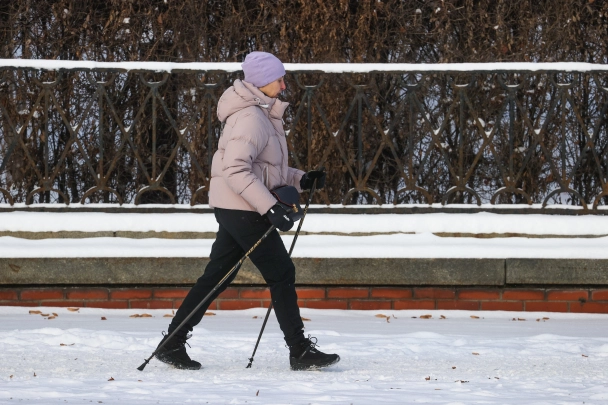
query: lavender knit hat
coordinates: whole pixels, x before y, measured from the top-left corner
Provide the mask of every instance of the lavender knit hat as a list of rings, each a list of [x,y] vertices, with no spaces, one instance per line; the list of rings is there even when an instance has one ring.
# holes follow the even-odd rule
[[[257,52],[252,52],[246,56],[245,60],[242,64],[242,68],[244,72],[245,76],[244,80],[259,88],[264,86],[276,80],[285,75],[285,70],[281,61],[271,53]]]

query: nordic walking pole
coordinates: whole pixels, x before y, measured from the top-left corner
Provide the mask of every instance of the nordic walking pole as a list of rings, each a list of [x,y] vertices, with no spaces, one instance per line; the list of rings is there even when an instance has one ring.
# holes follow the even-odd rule
[[[300,221],[289,251],[289,257],[291,257],[297,239],[306,215],[308,209],[313,197],[316,187],[317,178],[315,179],[312,186],[311,191],[304,210],[302,219]],[[270,314],[272,310],[273,306],[272,299],[271,301],[264,320],[256,343],[251,357],[249,358],[249,362],[246,368],[251,368],[253,360],[259,344],[267,322]]]
[[[171,340],[171,339],[182,327],[209,299],[214,293],[230,276],[232,274],[240,268],[242,264],[248,257],[260,244],[268,235],[276,229],[276,225],[272,225],[264,234],[245,254],[239,261],[219,282],[176,328],[161,345],[158,346],[156,350],[152,353],[150,357],[146,359],[142,365],[137,368],[139,371],[143,371],[146,366],[149,362],[165,344]]]

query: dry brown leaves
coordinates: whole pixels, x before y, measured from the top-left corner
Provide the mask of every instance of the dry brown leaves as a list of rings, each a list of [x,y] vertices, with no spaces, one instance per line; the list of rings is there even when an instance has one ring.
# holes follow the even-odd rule
[[[317,1],[281,2],[266,0],[254,2],[182,0],[178,2],[65,0],[21,1],[4,3],[2,21],[8,24],[0,32],[0,58],[13,58],[16,53],[25,59],[57,59],[69,48],[77,60],[91,59],[102,52],[108,60],[136,60],[183,62],[208,61],[236,62],[252,50],[273,49],[284,62],[442,63],[449,62],[520,62],[532,60],[584,61],[605,64],[606,2],[595,1],[594,7],[581,7],[587,1],[557,0],[449,1],[436,13],[437,1],[414,1],[392,0],[360,2],[344,1],[325,2]],[[327,197],[317,199],[316,203],[341,202],[350,188],[364,186],[344,175],[349,164],[342,164],[340,154],[330,140],[315,142],[308,148],[306,135],[292,138],[295,151],[307,150],[309,156],[321,157],[328,147],[333,150],[327,159],[339,162],[331,167],[327,177]],[[349,81],[340,79],[329,83],[331,91],[316,92],[314,97],[326,113],[329,127],[339,126],[344,117],[343,108],[352,102]],[[524,177],[528,195],[542,196],[551,181],[545,179],[538,160],[533,157]],[[382,103],[398,107],[405,91],[398,76],[392,79],[378,79],[376,94],[382,94]],[[401,165],[389,160],[394,169],[384,180],[375,180],[382,172],[379,164],[365,185],[379,192],[383,200],[397,192],[394,172]],[[142,104],[131,76],[124,91],[114,90],[114,104],[121,106],[123,111],[136,111]],[[419,178],[426,182],[418,185],[432,194],[436,203],[444,184],[451,183],[446,170],[432,170]],[[468,186],[477,191],[489,182],[502,182],[496,166],[476,165]],[[56,177],[62,179],[60,184],[71,184],[82,191],[96,185],[94,176],[84,176],[81,170],[62,170]],[[498,103],[490,106],[482,104],[486,93],[493,90],[500,99],[501,87],[491,90],[476,85],[469,87],[467,97],[489,114],[499,114]],[[131,182],[140,170],[133,155],[126,155],[117,187],[137,187],[142,184]],[[38,146],[31,141],[26,152],[9,154],[7,171],[12,174],[30,165],[25,156],[36,156]],[[178,99],[191,79],[177,74],[163,90],[167,102]],[[62,98],[75,100],[71,106],[77,112],[88,94],[78,88],[66,83]],[[28,174],[23,180],[15,181],[20,200],[40,181],[35,174]],[[384,149],[384,136],[366,138],[366,152]],[[26,104],[31,87],[15,85],[14,99]],[[227,74],[213,94],[218,97],[240,73]],[[170,155],[171,147],[157,158],[174,160],[168,170],[187,176]],[[529,104],[540,106],[547,95],[540,91],[532,91]],[[440,97],[434,109],[446,113],[450,107],[449,97]],[[406,119],[395,122],[394,135],[408,132]],[[69,10],[67,18],[53,18],[48,11],[50,3],[53,10]],[[559,144],[560,135],[547,130],[547,144]],[[52,167],[69,166],[61,163],[64,154],[53,153]],[[170,189],[182,185],[166,178],[180,176],[165,176],[161,185]],[[83,153],[95,154],[96,142],[88,142]],[[126,35],[123,16],[134,15],[128,26],[132,34]],[[199,161],[207,160],[205,148],[195,148]],[[61,125],[57,125],[53,139],[63,139]],[[297,105],[299,88],[287,93]],[[201,38],[210,38],[209,21],[213,26],[211,40],[200,46]],[[13,107],[2,112],[14,111],[13,122],[18,120],[18,108]],[[444,79],[432,79],[433,86],[452,79],[448,76]],[[417,198],[403,197],[399,202],[419,202]],[[277,27],[277,20],[284,27],[289,27],[289,35]],[[31,27],[44,27],[44,35],[39,35]],[[500,22],[500,31],[494,28],[493,18]],[[205,134],[201,131],[199,143],[205,144]],[[568,22],[565,28],[563,18],[577,15]],[[359,198],[371,201],[362,192]],[[145,127],[139,126],[134,132],[143,131]],[[534,74],[529,81],[539,81]],[[176,136],[168,142],[179,142]],[[246,30],[234,29],[246,25]],[[169,125],[164,119],[160,125]]]
[[[37,310],[31,310],[30,309],[29,314],[40,315],[45,318],[51,320],[56,318],[57,316],[58,318],[58,314],[53,312],[54,313],[42,313],[41,311]]]
[[[212,312],[208,311],[206,311],[204,315],[207,316],[215,316],[216,314]]]
[[[391,317],[389,314],[388,316],[383,314],[379,314],[375,315],[375,317],[380,318],[386,319],[387,323],[390,323],[390,319]]]
[[[424,315],[422,315],[421,314],[420,319],[431,319],[432,317],[432,315],[428,314]]]
[[[141,314],[136,314],[130,315],[130,318],[148,318],[153,317],[152,315],[145,313]]]
[[[80,308],[72,307],[68,307],[67,310],[72,312],[76,312],[79,311]]]

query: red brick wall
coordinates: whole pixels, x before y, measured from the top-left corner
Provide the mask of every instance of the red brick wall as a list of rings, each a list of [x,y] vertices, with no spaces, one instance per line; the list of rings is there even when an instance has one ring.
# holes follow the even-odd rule
[[[608,313],[608,289],[584,288],[446,288],[422,287],[302,287],[297,290],[301,307],[327,309],[395,310],[406,309],[441,309],[572,312]],[[0,306],[42,306],[153,309],[177,309],[190,288],[183,287],[109,288],[103,287],[29,288],[0,288]],[[270,297],[268,289],[261,287],[229,287],[209,308],[230,310],[268,306]]]

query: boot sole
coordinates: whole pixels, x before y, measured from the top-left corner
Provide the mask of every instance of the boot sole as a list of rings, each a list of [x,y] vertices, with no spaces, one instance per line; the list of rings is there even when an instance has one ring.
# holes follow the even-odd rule
[[[337,358],[334,360],[330,362],[319,364],[312,365],[306,364],[299,364],[294,362],[295,359],[291,358],[290,359],[290,366],[293,371],[312,371],[328,367],[337,363],[340,361],[340,357],[338,355]]]
[[[200,370],[203,366],[199,363],[197,362],[195,363],[199,365],[193,365],[189,366],[179,363],[173,362],[168,359],[167,359],[162,356],[156,355],[155,357],[160,361],[173,367],[173,368],[185,370]]]
[[[190,366],[190,367],[178,365],[172,364],[173,368],[184,370],[198,370],[202,369],[202,366],[200,364],[197,368],[197,366]]]

